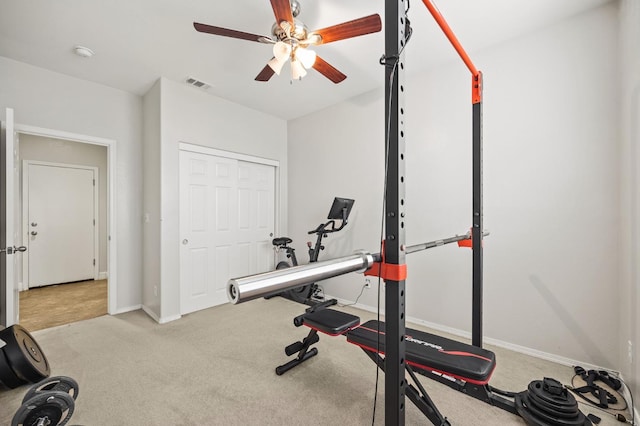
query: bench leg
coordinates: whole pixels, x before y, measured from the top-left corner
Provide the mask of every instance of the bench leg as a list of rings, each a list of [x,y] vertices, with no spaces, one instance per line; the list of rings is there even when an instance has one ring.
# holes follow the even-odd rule
[[[310,346],[319,341],[319,336],[317,335],[317,331],[312,329],[302,342],[296,342],[286,347],[284,352],[288,355],[291,355],[297,351],[298,353],[297,357],[282,365],[276,367],[275,371],[277,375],[281,375],[298,365],[304,362],[317,354],[318,352],[317,348],[310,348]]]

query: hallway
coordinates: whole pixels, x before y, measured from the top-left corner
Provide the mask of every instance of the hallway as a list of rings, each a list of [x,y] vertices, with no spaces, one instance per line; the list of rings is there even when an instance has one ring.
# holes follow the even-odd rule
[[[20,324],[31,332],[100,316],[107,314],[107,279],[98,281],[87,281],[55,285],[31,289],[20,293]]]

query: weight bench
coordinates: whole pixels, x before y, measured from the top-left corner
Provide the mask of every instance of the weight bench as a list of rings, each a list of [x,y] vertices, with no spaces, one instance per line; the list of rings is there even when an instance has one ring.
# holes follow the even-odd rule
[[[440,414],[416,376],[415,372],[442,383],[464,393],[517,415],[514,403],[494,393],[488,384],[496,365],[495,355],[491,351],[414,329],[405,328],[405,368],[414,383],[406,382],[405,391],[408,398],[435,424],[448,425],[448,421]],[[318,354],[317,348],[310,346],[319,341],[318,332],[334,336],[345,334],[347,341],[360,347],[384,372],[385,336],[385,323],[372,320],[360,325],[360,317],[331,309],[310,310],[294,319],[294,325],[299,326],[304,325],[311,329],[307,337],[286,347],[284,352],[289,356],[297,354],[296,358],[276,368],[276,373],[280,375]]]

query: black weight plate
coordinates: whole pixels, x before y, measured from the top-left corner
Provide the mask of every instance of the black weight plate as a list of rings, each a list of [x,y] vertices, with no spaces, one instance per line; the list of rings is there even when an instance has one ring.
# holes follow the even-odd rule
[[[23,404],[18,410],[12,420],[11,426],[36,426],[41,424],[45,424],[51,426],[61,426],[67,424],[73,414],[75,404],[73,398],[64,392],[51,391],[40,393]]]
[[[4,384],[7,388],[13,389],[28,383],[28,382],[16,376],[16,375],[9,365],[9,364],[2,349],[0,349],[0,383]]]
[[[32,383],[36,383],[50,375],[50,366],[42,350],[27,330],[21,326],[16,324],[4,330],[0,331],[0,339],[4,340],[7,344],[3,349],[11,367],[18,377]]]
[[[51,391],[57,391],[66,393],[75,400],[77,399],[79,392],[79,387],[77,382],[73,378],[64,376],[58,376],[45,379],[31,387],[25,395],[22,402],[24,403],[39,393]]]

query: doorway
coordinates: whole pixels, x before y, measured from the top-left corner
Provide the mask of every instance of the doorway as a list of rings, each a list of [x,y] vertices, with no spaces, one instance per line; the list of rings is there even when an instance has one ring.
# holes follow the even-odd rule
[[[106,250],[106,241],[99,240],[100,215],[104,221],[104,212],[99,209],[100,187],[99,167],[84,165],[23,160],[22,165],[23,219],[23,244],[28,248],[24,255],[23,282],[27,289],[49,285],[98,279],[99,261],[99,253]],[[93,163],[106,163],[106,152],[100,148]]]
[[[115,231],[113,200],[115,156],[115,141],[26,126],[16,125],[19,164],[22,169],[20,186],[15,202],[20,211],[22,244],[28,246],[15,284],[20,288],[20,305],[25,304],[25,312],[19,312],[20,323],[44,324],[39,329],[115,312],[115,247],[111,242],[111,234]],[[64,187],[64,191],[55,196],[51,187],[40,189],[40,207],[45,206],[45,212],[55,216],[36,221],[29,213],[30,207],[37,207],[37,195],[28,190],[34,176],[44,183],[57,182],[58,186]],[[55,199],[60,206],[92,218],[69,230],[55,215],[72,214],[68,211],[50,211]],[[74,205],[79,191],[79,198],[91,197],[90,204]],[[72,256],[62,260],[52,254],[60,251],[70,252]],[[58,267],[62,264],[70,265],[71,259],[81,264],[80,268]],[[53,307],[61,309],[60,314],[53,315]],[[47,236],[52,237],[46,244],[42,244]],[[72,246],[63,248],[65,242]],[[54,231],[63,234],[54,236]],[[49,305],[46,309],[37,308]],[[90,314],[88,307],[93,307]],[[86,240],[87,233],[91,238]]]

